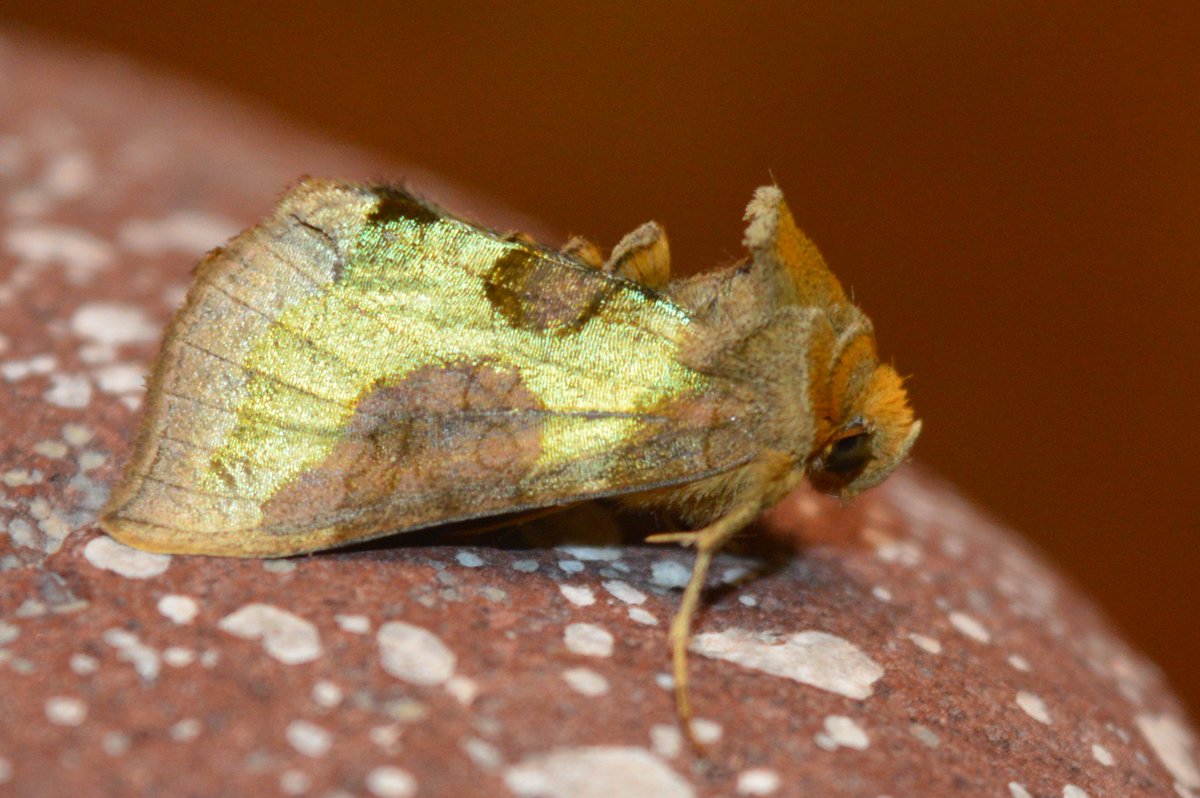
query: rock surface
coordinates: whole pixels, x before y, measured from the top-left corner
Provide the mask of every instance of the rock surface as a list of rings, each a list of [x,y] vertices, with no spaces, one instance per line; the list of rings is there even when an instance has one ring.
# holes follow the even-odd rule
[[[1200,792],[1195,736],[1155,668],[1126,646],[1091,606],[1019,540],[918,469],[907,468],[851,506],[799,492],[764,519],[761,535],[717,560],[693,650],[694,699],[712,759],[699,761],[682,746],[671,699],[664,631],[691,566],[686,551],[620,541],[622,529],[606,509],[589,507],[509,532],[467,537],[437,531],[365,548],[276,562],[148,555],[112,542],[94,527],[95,514],[126,455],[147,364],[198,254],[264,214],[279,191],[303,172],[360,178],[389,173],[382,163],[290,130],[223,97],[150,77],[120,62],[58,52],[0,37],[0,440],[0,795],[370,795],[661,796],[1194,796]],[[418,173],[414,182],[443,203],[502,227],[530,225]]]

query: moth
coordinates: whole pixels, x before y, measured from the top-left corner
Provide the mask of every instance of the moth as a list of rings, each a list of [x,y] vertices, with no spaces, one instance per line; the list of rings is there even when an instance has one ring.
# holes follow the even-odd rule
[[[745,258],[727,269],[671,280],[667,236],[654,221],[632,231],[604,258],[596,244],[576,237],[560,250],[474,226],[399,188],[308,179],[289,192],[270,216],[202,259],[185,303],[169,326],[148,382],[147,408],[126,472],[103,512],[101,524],[116,540],[154,552],[277,558],[455,521],[615,497],[627,506],[669,511],[688,530],[654,535],[648,541],[681,543],[696,550],[695,567],[669,631],[679,716],[690,733],[686,656],[692,621],[711,559],[726,542],[805,479],[829,494],[848,498],[884,479],[907,455],[920,430],[897,372],[877,357],[872,324],[849,299],[815,247],[797,227],[778,187],[760,187],[746,209]]]

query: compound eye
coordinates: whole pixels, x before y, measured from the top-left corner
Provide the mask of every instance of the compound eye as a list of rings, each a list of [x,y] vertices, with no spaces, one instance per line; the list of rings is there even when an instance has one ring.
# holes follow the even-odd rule
[[[862,432],[836,440],[831,446],[828,453],[822,460],[822,470],[849,481],[864,469],[873,457],[872,436],[870,432]]]

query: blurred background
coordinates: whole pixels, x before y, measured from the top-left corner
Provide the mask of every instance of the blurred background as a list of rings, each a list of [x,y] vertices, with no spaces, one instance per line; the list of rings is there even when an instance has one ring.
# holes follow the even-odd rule
[[[904,372],[925,427],[916,456],[1038,544],[1100,602],[1136,644],[1157,661],[1200,717],[1200,429],[1197,390],[1200,359],[1200,4],[876,3],[665,3],[483,4],[158,2],[5,1],[0,25],[135,57],[153,71],[183,76],[239,95],[303,125],[445,176],[544,221],[552,232],[586,234],[607,246],[648,218],[660,220],[670,231],[674,269],[692,272],[739,256],[743,208],[755,187],[774,179],[787,193],[796,216],[876,323],[883,352]]]

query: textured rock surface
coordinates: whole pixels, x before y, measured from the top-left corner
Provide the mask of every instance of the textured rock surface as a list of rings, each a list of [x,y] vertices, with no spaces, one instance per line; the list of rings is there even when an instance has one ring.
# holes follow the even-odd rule
[[[799,493],[765,519],[766,534],[718,558],[693,657],[694,697],[713,759],[704,764],[682,749],[671,703],[664,633],[691,563],[685,551],[618,542],[620,530],[605,509],[587,508],[512,532],[474,538],[433,533],[359,550],[270,562],[148,555],[119,546],[95,530],[94,515],[127,451],[145,367],[197,254],[264,213],[279,190],[301,172],[348,176],[385,174],[383,165],[284,129],[222,98],[151,79],[123,65],[50,52],[0,37],[0,542],[0,795],[180,794],[613,796],[798,795],[1194,796],[1200,789],[1195,737],[1156,670],[1122,643],[1090,605],[1014,537],[929,478],[909,468],[850,507]],[[453,207],[528,228],[425,177],[415,182]]]

